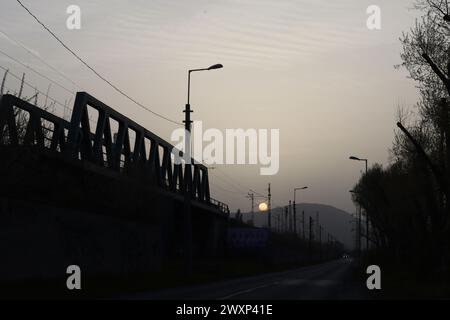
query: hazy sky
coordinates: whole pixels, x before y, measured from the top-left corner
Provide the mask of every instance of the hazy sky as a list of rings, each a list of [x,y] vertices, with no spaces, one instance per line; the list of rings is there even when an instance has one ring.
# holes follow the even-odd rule
[[[394,65],[400,62],[399,36],[413,24],[417,12],[411,10],[412,0],[202,0],[138,0],[134,1],[104,0],[38,0],[22,0],[39,18],[47,24],[75,51],[119,87],[154,110],[181,122],[186,98],[186,84],[187,70],[222,63],[225,69],[193,74],[191,100],[194,119],[201,119],[205,128],[280,129],[280,172],[275,176],[259,176],[259,166],[219,166],[210,173],[212,196],[231,205],[232,209],[250,210],[249,200],[245,198],[249,187],[263,194],[271,181],[274,205],[282,205],[292,198],[293,188],[308,185],[310,189],[297,193],[298,201],[329,204],[348,211],[354,211],[349,192],[360,174],[364,164],[348,160],[349,154],[367,158],[371,161],[386,164],[392,140],[397,106],[412,106],[417,99],[417,91],[404,70],[395,70]],[[65,50],[24,11],[15,0],[0,0],[0,31],[29,48],[91,94],[167,140],[176,126],[158,118],[129,102],[96,77]],[[0,34],[0,49],[74,91],[80,90],[21,48]],[[44,92],[50,83],[0,54],[0,65],[19,75],[26,71],[28,81]],[[373,4],[381,7],[382,29],[377,32],[366,29],[366,8]],[[67,30],[66,25],[66,8],[72,4],[80,5],[82,16],[81,30]],[[49,93],[62,102],[71,98],[69,93],[53,85]],[[17,90],[17,81],[8,77],[7,86]]]

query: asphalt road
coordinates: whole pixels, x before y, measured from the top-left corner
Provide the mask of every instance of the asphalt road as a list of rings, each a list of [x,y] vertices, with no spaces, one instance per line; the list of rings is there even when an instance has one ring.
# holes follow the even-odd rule
[[[364,299],[367,291],[364,287],[365,283],[358,283],[352,275],[353,264],[351,259],[343,259],[317,265],[286,271],[230,280],[195,286],[176,288],[138,294],[128,298],[134,299],[179,300],[199,299],[212,300],[303,300],[326,299]]]

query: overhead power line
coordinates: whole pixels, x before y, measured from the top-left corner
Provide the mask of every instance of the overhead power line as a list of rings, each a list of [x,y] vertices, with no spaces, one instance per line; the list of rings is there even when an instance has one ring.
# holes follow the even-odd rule
[[[46,66],[58,74],[66,80],[70,82],[72,84],[79,89],[83,90],[83,88],[78,84],[72,80],[63,73],[53,66],[44,60],[44,59],[34,52],[21,43],[15,40],[10,36],[3,31],[0,30],[0,34],[1,34],[8,40],[18,46],[37,59]]]
[[[23,80],[23,77],[21,77],[13,73],[6,68],[2,66],[0,66],[0,70],[1,69],[5,71],[8,71],[8,75],[10,75],[19,81],[26,85],[40,94],[44,96],[48,96],[48,98],[53,101],[57,104],[66,109],[67,109],[71,110],[65,105],[54,98],[50,96],[46,93],[38,89],[27,81]]]
[[[235,179],[233,178],[229,175],[224,172],[226,171],[221,171],[221,176],[217,175],[214,177],[218,178],[224,182],[233,189],[236,189],[240,191],[235,191],[227,190],[225,191],[242,194],[247,194],[248,190],[249,191],[260,197],[265,198],[267,199],[267,195],[265,195],[252,189],[247,186],[243,185]],[[272,199],[271,198],[271,202],[274,207],[282,207],[282,206]],[[214,169],[213,173],[219,173],[220,170],[215,170]],[[220,167],[215,168],[219,169]]]
[[[238,195],[237,194],[241,195],[241,192],[233,191],[225,188],[217,184],[210,182],[210,186],[211,185],[214,187],[216,187],[224,191],[234,195]],[[236,197],[238,196],[234,196]]]
[[[51,30],[32,13],[20,0],[16,0],[22,8],[26,10],[28,14],[32,16],[40,25],[68,51],[78,60],[90,70],[98,77],[105,82],[110,86],[116,91],[140,107],[156,116],[161,118],[167,121],[178,125],[182,125],[182,124],[158,113],[145,106],[127,94],[98,72],[91,66],[86,62],[76,53],[70,48]]]
[[[54,84],[68,92],[72,94],[73,96],[76,93],[69,89],[41,73],[30,66],[23,63],[19,60],[9,55],[1,50],[0,49],[0,54],[4,55],[5,56],[13,61],[30,70],[35,73]]]

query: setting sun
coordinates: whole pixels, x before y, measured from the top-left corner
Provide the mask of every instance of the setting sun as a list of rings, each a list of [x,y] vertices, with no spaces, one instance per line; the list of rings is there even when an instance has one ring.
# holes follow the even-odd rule
[[[261,203],[260,203],[258,208],[259,208],[260,211],[266,211],[268,210],[268,206],[267,203],[263,202]]]

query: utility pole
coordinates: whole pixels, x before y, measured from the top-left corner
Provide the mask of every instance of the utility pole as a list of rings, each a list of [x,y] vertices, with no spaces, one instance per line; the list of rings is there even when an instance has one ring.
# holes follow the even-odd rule
[[[320,260],[322,260],[322,243],[321,239],[322,233],[322,227],[323,226],[319,225],[319,246]]]
[[[353,235],[353,240],[354,246],[356,253],[358,250],[358,224],[357,211],[355,214],[354,220],[353,218],[350,222],[351,226],[351,231]]]
[[[330,256],[330,235],[328,231],[327,233],[327,239],[326,254],[327,258],[331,257]]]
[[[184,185],[184,217],[185,239],[185,249],[186,271],[185,269],[186,275],[190,276],[192,273],[193,258],[192,241],[192,229],[191,206],[191,184],[192,180],[191,161],[191,152],[190,147],[191,139],[191,124],[192,122],[190,116],[193,111],[191,110],[189,102],[189,95],[188,97],[188,102],[185,107],[184,114],[185,112],[185,120],[183,121],[185,125],[185,156]]]
[[[288,217],[288,208],[289,207],[285,206],[284,222],[284,232],[286,232],[287,234],[288,228],[288,223],[287,225]]]
[[[308,186],[306,186],[302,187],[294,188],[294,196],[293,205],[294,223],[294,232],[297,236],[297,228],[296,211],[296,192],[300,190],[303,190],[308,189]],[[302,221],[303,227],[302,226],[303,234],[303,239],[305,239],[304,232],[304,214],[303,212],[303,217]]]
[[[281,227],[280,220],[281,220],[280,218],[282,217],[282,213],[280,214],[279,212],[277,215],[277,231],[279,232],[281,231]]]
[[[303,209],[302,212],[302,238],[303,240],[307,239],[305,237],[305,213]]]
[[[370,244],[369,243],[369,233],[370,235],[369,228],[369,220],[368,215],[366,210],[366,249],[368,252]]]
[[[297,225],[296,210],[296,204],[294,199],[293,206],[293,211],[294,227],[294,233],[297,237]]]
[[[317,222],[316,229],[316,234],[320,233],[319,232],[320,225],[319,222],[319,213],[317,210],[316,215],[316,224]]]
[[[247,196],[251,201],[251,217],[252,225],[254,225],[254,194],[255,193],[249,192]]]
[[[292,215],[291,200],[289,200],[288,212],[289,222],[289,232],[292,233]]]
[[[356,208],[357,210],[357,217],[356,236],[356,244],[357,252],[358,256],[361,256],[362,248],[362,209],[360,205]],[[355,190],[351,190],[350,193],[354,194],[358,194],[357,193]]]
[[[268,187],[268,228],[270,231],[271,227],[271,186],[269,182]]]
[[[366,211],[366,250],[370,249],[369,248],[369,221],[368,216]],[[368,159],[363,159],[358,157],[352,156],[348,159],[353,160],[360,161],[364,161],[365,163],[365,173],[367,176],[368,168]],[[400,129],[402,129],[402,126],[400,126]],[[399,124],[398,122],[397,125]]]
[[[362,219],[361,221],[362,215],[362,211],[361,206],[359,206],[358,217],[358,225],[357,229],[358,235],[358,252],[359,256],[361,256],[362,248]]]
[[[312,230],[313,226],[313,219],[310,215],[309,220],[309,252],[310,260],[312,260],[312,244],[313,234]]]

